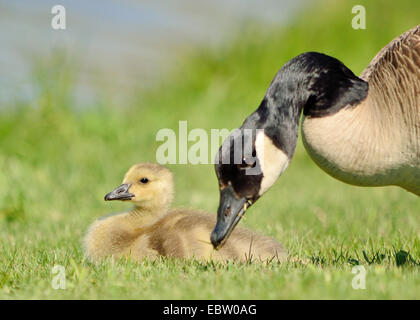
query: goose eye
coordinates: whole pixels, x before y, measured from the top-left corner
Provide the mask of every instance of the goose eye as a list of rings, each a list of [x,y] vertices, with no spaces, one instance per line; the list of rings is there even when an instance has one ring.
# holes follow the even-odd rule
[[[141,178],[139,181],[143,184],[147,184],[149,181],[149,179],[144,177],[145,178]]]
[[[242,163],[237,165],[239,169],[244,169],[251,168],[255,167],[256,163],[256,161],[255,160],[251,160],[253,161],[244,158],[242,162]]]

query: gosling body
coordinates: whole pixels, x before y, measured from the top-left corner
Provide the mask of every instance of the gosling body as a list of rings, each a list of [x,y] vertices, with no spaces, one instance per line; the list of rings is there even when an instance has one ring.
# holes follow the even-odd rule
[[[173,178],[170,170],[155,164],[144,163],[133,166],[126,175],[122,185],[106,196],[105,200],[118,200],[134,202],[135,207],[130,211],[105,217],[97,220],[90,226],[84,241],[85,253],[90,261],[97,262],[107,257],[112,257],[117,259],[125,257],[139,261],[146,259],[151,260],[161,257],[166,257],[186,259],[195,259],[203,261],[257,261],[283,260],[286,256],[286,252],[282,245],[274,239],[243,228],[238,228],[232,233],[231,238],[220,250],[215,250],[210,241],[210,234],[216,221],[216,217],[204,212],[184,209],[168,209],[173,197]]]

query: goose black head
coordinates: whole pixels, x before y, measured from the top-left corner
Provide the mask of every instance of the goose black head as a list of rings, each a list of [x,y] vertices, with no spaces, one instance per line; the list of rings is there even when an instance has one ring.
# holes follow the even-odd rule
[[[285,169],[289,162],[287,155],[274,144],[272,139],[267,134],[264,129],[247,129],[246,123],[239,129],[234,131],[223,143],[216,157],[215,171],[219,181],[220,195],[220,201],[217,216],[217,223],[211,235],[212,244],[216,248],[220,247],[229,236],[244,214],[247,209],[273,184],[278,177]]]
[[[337,59],[315,52],[307,52],[296,57],[285,64],[277,73],[271,83],[258,109],[247,118],[241,127],[225,140],[217,155],[215,169],[219,181],[220,195],[217,224],[211,235],[211,240],[215,248],[222,245],[246,211],[264,192],[268,190],[288,165],[294,153],[297,141],[299,121],[303,109],[304,117],[324,117],[335,113],[342,109],[358,105],[367,96],[368,84],[354,75],[348,68]]]

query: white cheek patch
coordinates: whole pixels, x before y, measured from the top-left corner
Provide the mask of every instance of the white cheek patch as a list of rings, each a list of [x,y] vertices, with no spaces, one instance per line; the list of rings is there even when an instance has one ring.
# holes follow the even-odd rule
[[[269,189],[283,172],[287,167],[289,163],[289,159],[285,152],[276,147],[273,142],[269,137],[265,135],[263,131],[258,132],[255,142],[256,153],[259,160],[263,176],[260,187],[259,194],[260,196]]]

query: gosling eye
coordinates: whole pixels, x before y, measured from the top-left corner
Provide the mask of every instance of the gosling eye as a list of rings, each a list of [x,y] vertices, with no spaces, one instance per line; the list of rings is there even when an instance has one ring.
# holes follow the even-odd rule
[[[145,177],[142,178],[138,181],[143,184],[147,184],[149,181],[149,179]]]

